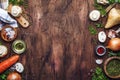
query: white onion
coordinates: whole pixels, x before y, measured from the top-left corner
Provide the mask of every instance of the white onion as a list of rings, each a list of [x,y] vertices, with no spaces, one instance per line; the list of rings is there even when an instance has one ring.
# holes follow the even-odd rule
[[[120,38],[112,38],[108,43],[108,44],[107,48],[112,49],[110,50],[116,51],[120,50]]]
[[[16,72],[14,72],[10,73],[7,77],[7,80],[22,80],[21,75]]]

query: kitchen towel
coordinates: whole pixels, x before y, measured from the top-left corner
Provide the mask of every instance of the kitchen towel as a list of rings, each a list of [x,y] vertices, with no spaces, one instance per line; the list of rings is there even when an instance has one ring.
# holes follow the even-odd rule
[[[3,26],[7,24],[13,27],[18,27],[17,21],[15,19],[11,18],[7,11],[1,8],[0,9],[0,30],[1,30]]]

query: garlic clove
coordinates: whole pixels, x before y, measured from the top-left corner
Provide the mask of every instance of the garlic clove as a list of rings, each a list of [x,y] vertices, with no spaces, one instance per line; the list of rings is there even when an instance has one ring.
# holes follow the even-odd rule
[[[98,10],[94,10],[90,12],[89,16],[90,20],[95,21],[99,20],[100,16],[100,12]]]
[[[96,64],[102,64],[103,62],[103,60],[101,59],[97,59],[95,60]]]
[[[104,43],[105,42],[107,37],[105,32],[104,31],[100,31],[98,34],[98,38],[99,42]]]

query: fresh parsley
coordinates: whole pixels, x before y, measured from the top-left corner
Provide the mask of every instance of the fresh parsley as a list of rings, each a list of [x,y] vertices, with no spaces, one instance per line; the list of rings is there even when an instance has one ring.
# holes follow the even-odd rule
[[[0,80],[7,80],[7,76],[10,72],[10,70],[5,71],[4,73],[0,74]]]
[[[24,4],[24,0],[9,0],[9,3],[13,5],[23,5]]]
[[[97,34],[97,31],[94,27],[90,26],[88,28],[91,34],[93,35]]]
[[[105,6],[103,6],[97,3],[97,0],[94,1],[94,6],[96,9],[100,11],[101,15],[105,16],[107,12],[106,13],[106,9]]]
[[[120,0],[108,0],[109,4],[118,3],[120,3]]]
[[[96,23],[95,26],[98,28],[102,28],[103,26],[104,25],[100,23]]]
[[[102,69],[103,68],[97,67],[96,67],[95,71],[92,76],[92,80],[109,80],[104,73]]]
[[[109,51],[108,53],[110,53],[108,55],[109,57],[116,56],[120,57],[120,51],[118,52]]]

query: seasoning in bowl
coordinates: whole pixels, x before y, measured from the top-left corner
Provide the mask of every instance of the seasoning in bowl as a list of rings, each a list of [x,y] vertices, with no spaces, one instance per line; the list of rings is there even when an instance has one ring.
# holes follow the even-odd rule
[[[26,45],[24,41],[22,40],[15,40],[12,45],[12,48],[15,53],[19,54],[23,53],[26,49]]]
[[[10,26],[6,26],[2,29],[1,34],[2,39],[9,42],[9,41],[13,41],[17,36],[17,30],[14,28]]]
[[[111,78],[116,78],[114,79],[120,78],[120,57],[111,57],[109,58],[105,61],[104,68],[106,75]]]
[[[105,55],[106,51],[106,48],[102,45],[98,45],[96,48],[96,53],[98,56],[102,56]]]

